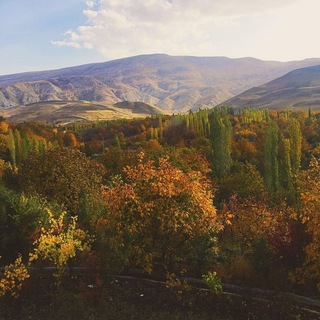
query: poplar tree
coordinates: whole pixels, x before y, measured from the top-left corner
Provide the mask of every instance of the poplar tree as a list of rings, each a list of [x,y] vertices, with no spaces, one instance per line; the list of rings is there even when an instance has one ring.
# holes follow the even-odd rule
[[[264,173],[265,183],[267,188],[270,192],[274,194],[279,191],[279,175],[278,152],[278,127],[276,123],[272,122],[267,130],[266,134],[266,138],[264,152]]]
[[[31,151],[32,143],[32,142],[30,138],[28,137],[30,136],[25,136],[22,141],[22,147],[24,158],[24,159],[29,155],[32,150]]]
[[[150,140],[151,140],[155,139],[154,130],[153,126],[151,126],[150,131]]]
[[[39,148],[39,142],[37,138],[35,137],[33,137],[32,140],[32,148],[31,146],[33,153],[38,154],[40,153]]]
[[[14,129],[13,133],[14,137],[15,149],[15,157],[16,165],[20,166],[19,165],[21,164],[23,155],[22,154],[22,141],[20,133],[18,129]]]
[[[232,149],[231,143],[232,135],[232,125],[228,116],[226,109],[214,109],[211,116],[211,123],[210,127],[211,129],[211,141],[213,157],[213,164],[214,172],[217,177],[222,177],[227,174],[230,170],[232,163],[232,159],[231,155]]]
[[[121,144],[119,139],[118,134],[115,134],[114,139],[114,145],[119,149],[121,149]]]
[[[159,129],[158,134],[158,138],[161,142],[163,139],[163,128],[162,115],[158,115],[158,121]]]
[[[290,139],[290,157],[291,161],[292,173],[295,175],[297,175],[299,171],[301,160],[301,153],[302,135],[300,127],[300,124],[298,120],[294,118],[293,117],[290,121],[289,131]]]
[[[10,161],[13,166],[16,166],[16,154],[15,141],[13,131],[10,127],[9,129],[9,133],[8,146],[10,157]]]
[[[279,146],[279,178],[281,187],[288,191],[292,190],[292,172],[291,168],[290,151],[291,150],[290,145],[290,140],[285,138],[281,133],[280,137]]]

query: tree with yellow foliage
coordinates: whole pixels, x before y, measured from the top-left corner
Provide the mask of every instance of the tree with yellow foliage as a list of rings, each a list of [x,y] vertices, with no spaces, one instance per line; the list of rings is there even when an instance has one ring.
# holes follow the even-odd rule
[[[11,264],[5,267],[4,271],[3,276],[0,280],[0,297],[6,295],[8,292],[12,297],[17,298],[19,295],[19,293],[22,288],[23,283],[26,279],[30,277],[29,273],[26,266],[23,264],[21,255],[20,254],[13,264]]]
[[[67,265],[70,260],[76,257],[79,252],[90,250],[90,247],[92,240],[86,232],[81,229],[77,228],[77,217],[75,216],[71,217],[71,221],[68,223],[65,218],[65,212],[61,213],[59,217],[55,218],[50,210],[48,210],[48,216],[49,222],[48,227],[42,226],[40,230],[40,236],[34,243],[35,247],[33,252],[29,255],[29,261],[31,262],[38,259],[46,260],[53,264],[56,268],[58,272],[54,275],[57,277],[57,285],[59,286]]]

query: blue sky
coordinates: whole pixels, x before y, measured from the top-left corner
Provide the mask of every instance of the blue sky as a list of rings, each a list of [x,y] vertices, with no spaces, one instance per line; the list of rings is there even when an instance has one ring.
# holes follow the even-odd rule
[[[317,35],[320,25],[318,14],[320,7],[320,0],[154,0],[0,0],[0,74],[8,74],[20,72],[52,69],[114,59],[141,54],[156,53],[163,53],[178,55],[245,57],[249,56],[267,60],[289,61],[315,57],[320,58],[320,42]]]
[[[86,6],[85,2],[80,0],[0,0],[0,65],[0,74],[7,74],[28,71],[51,69],[81,64],[107,60],[95,50],[77,50],[71,47],[54,45],[51,41],[62,38],[67,29],[75,29],[80,25],[86,23],[86,17],[82,14]]]

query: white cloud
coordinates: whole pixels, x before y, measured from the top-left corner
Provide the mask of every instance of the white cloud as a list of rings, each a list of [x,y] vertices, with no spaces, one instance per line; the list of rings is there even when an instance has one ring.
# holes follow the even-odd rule
[[[108,59],[112,59],[139,54],[160,52],[179,55],[204,55],[251,56],[268,58],[267,50],[273,50],[275,59],[277,59],[277,51],[282,50],[282,56],[286,54],[286,44],[280,38],[290,37],[291,24],[297,26],[299,19],[297,15],[306,12],[306,18],[314,17],[318,11],[311,7],[307,12],[308,2],[313,6],[317,4],[316,0],[303,0],[305,5],[301,6],[302,0],[241,0],[121,0],[98,0],[96,1],[86,1],[87,7],[83,12],[87,19],[87,24],[80,26],[75,30],[66,32],[65,39],[51,42],[60,46],[64,45],[79,48],[93,49],[102,54]],[[304,40],[305,46],[310,39],[310,33]],[[274,43],[280,48],[270,48],[270,43]],[[314,21],[309,20],[306,24],[309,28]],[[299,28],[295,28],[296,35],[300,36]]]
[[[59,46],[66,46],[73,47],[79,49],[81,48],[81,45],[79,43],[71,41],[51,41],[52,44]]]
[[[96,3],[93,1],[88,1],[87,0],[86,5],[91,8],[95,6]]]
[[[273,22],[261,35],[257,40],[252,49],[253,54],[261,56],[263,58],[268,58],[286,61],[289,60],[297,60],[314,57],[320,57],[320,44],[317,33],[320,27],[319,15],[320,7],[320,2],[317,0],[299,0],[289,7],[285,9],[278,10],[275,15]]]

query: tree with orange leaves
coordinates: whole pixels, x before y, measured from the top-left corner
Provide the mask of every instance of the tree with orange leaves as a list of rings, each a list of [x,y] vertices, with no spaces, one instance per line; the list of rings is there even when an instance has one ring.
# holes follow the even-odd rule
[[[297,270],[297,278],[300,282],[311,281],[316,284],[319,291],[320,291],[320,217],[319,213],[320,207],[320,165],[317,159],[319,158],[319,154],[314,154],[318,157],[312,156],[312,158],[308,170],[304,171],[301,178],[302,183],[300,195],[300,199],[302,206],[302,213],[299,217],[306,228],[307,233],[310,235],[310,242],[305,248],[306,258],[303,266]],[[316,153],[319,151],[315,149]]]
[[[96,223],[99,237],[108,233],[109,237],[105,237],[109,247],[118,257],[122,256],[125,264],[142,267],[146,272],[151,272],[156,265],[164,268],[173,269],[186,263],[188,259],[192,259],[191,253],[196,245],[203,242],[206,247],[201,250],[216,252],[215,236],[222,226],[217,217],[209,182],[201,173],[193,171],[186,173],[170,164],[167,158],[160,158],[157,164],[153,161],[143,161],[144,156],[141,152],[138,166],[129,166],[124,169],[125,176],[123,181],[119,176],[113,181],[111,186],[105,188],[103,192],[107,209],[107,214],[98,219]]]
[[[240,247],[244,254],[251,250],[253,245],[258,239],[263,238],[267,239],[269,244],[276,246],[280,243],[284,243],[289,241],[289,228],[288,221],[293,213],[292,209],[284,204],[272,207],[263,202],[262,199],[254,198],[239,199],[236,195],[232,195],[228,203],[223,205],[222,212],[224,215],[229,217],[231,222],[225,231],[229,233],[231,237]]]

